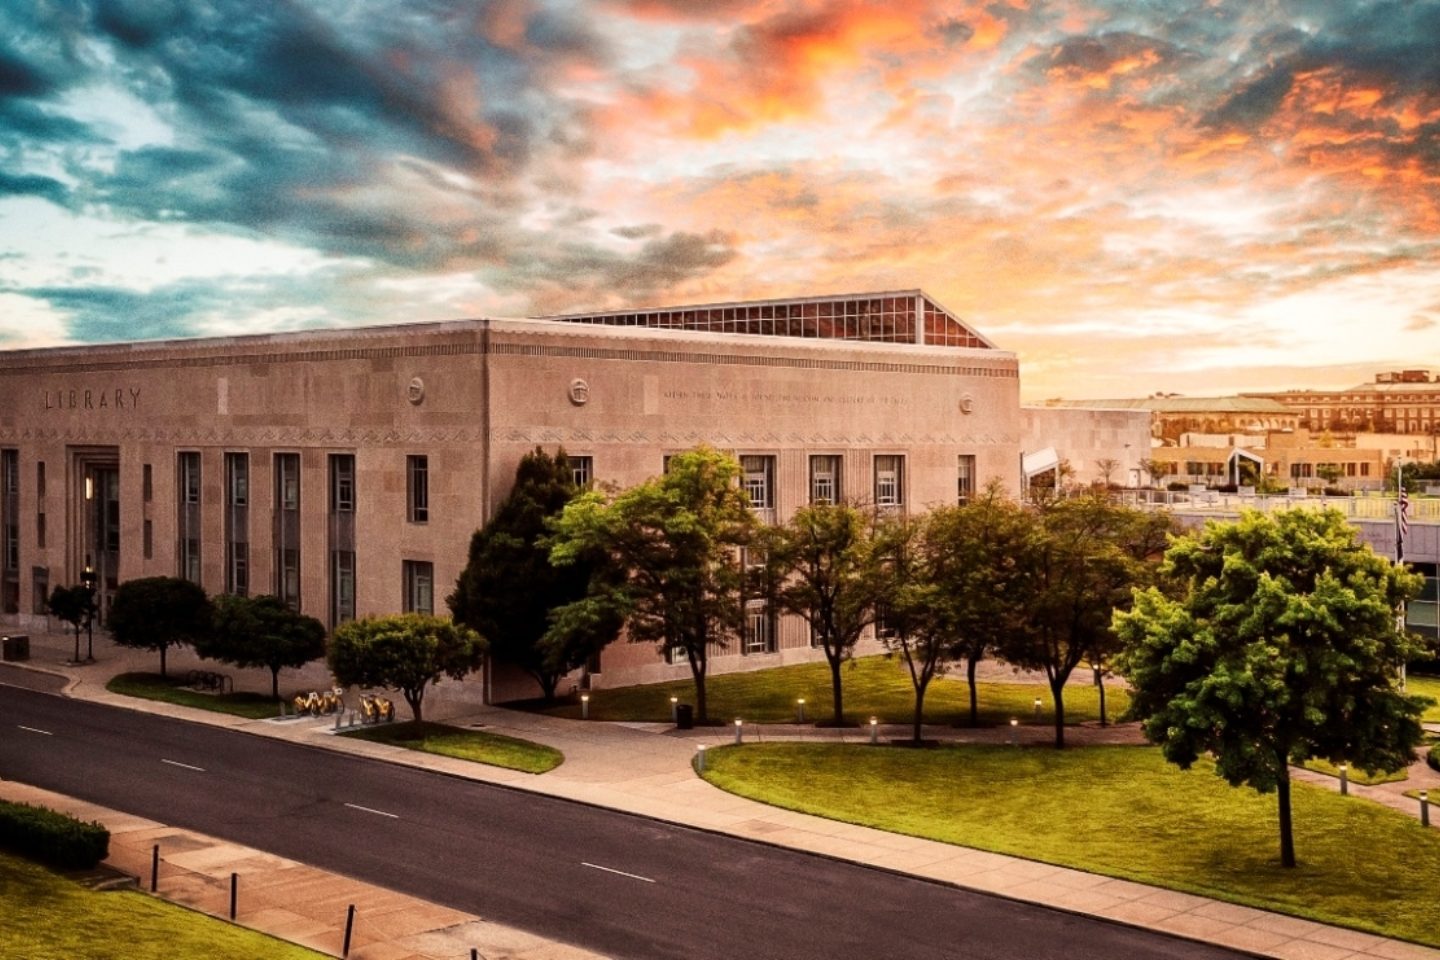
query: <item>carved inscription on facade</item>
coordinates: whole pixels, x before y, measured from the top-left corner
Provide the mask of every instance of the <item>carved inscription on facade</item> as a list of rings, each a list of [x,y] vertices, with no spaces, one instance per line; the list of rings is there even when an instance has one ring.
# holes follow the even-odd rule
[[[43,410],[85,410],[89,411],[134,409],[138,407],[141,391],[139,387],[116,388],[77,388],[42,391]]]
[[[662,398],[668,400],[715,402],[739,402],[773,404],[813,404],[843,406],[904,406],[910,403],[909,399],[901,396],[851,393],[830,394],[826,393],[777,390],[740,390],[732,389],[696,390],[670,389],[662,392]]]

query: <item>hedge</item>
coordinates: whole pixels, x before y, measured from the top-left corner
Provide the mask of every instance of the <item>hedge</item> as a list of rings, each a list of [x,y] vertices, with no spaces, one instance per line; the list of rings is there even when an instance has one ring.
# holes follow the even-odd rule
[[[99,822],[85,823],[73,817],[42,807],[0,800],[0,847],[30,859],[62,869],[90,869],[107,857],[110,834]]]

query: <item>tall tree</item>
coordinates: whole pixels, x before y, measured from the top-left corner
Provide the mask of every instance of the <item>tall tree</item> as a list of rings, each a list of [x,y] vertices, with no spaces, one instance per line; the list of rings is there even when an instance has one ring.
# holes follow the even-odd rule
[[[1163,567],[1182,587],[1175,599],[1153,588],[1137,592],[1133,609],[1115,614],[1115,629],[1126,645],[1118,666],[1134,687],[1131,710],[1169,761],[1187,769],[1204,753],[1214,755],[1216,773],[1233,786],[1248,785],[1262,793],[1277,792],[1282,865],[1295,867],[1289,765],[1317,757],[1367,770],[1395,771],[1409,764],[1422,734],[1418,718],[1428,700],[1404,695],[1398,687],[1398,669],[1420,644],[1396,626],[1395,607],[1419,589],[1420,579],[1362,546],[1340,511],[1299,510],[1268,515],[1248,510],[1237,523],[1208,522],[1202,530],[1177,538],[1166,553]]]
[[[206,636],[211,628],[212,605],[202,588],[191,581],[174,577],[150,577],[121,582],[114,595],[108,618],[108,627],[116,644],[135,648],[157,650],[160,655],[161,677],[167,676],[167,653],[169,648],[193,643]]]
[[[598,550],[605,557],[609,575],[593,581],[589,595],[556,611],[557,624],[596,621],[615,614],[622,618],[632,640],[654,642],[664,655],[685,657],[695,684],[697,720],[708,722],[705,688],[710,645],[722,648],[743,630],[743,572],[739,552],[751,542],[757,523],[746,496],[737,485],[741,467],[733,457],[703,446],[671,457],[665,474],[610,497],[596,490],[582,495],[566,506],[555,526],[551,558],[558,566],[574,563]]]
[[[969,694],[969,724],[978,725],[977,665],[988,653],[1001,645],[1015,619],[1016,605],[1022,603],[1027,571],[1024,564],[1035,530],[1033,514],[1007,498],[1001,486],[993,482],[981,496],[962,506],[947,506],[936,509],[926,518],[922,539],[924,563],[926,621],[951,660],[964,660]]]
[[[921,743],[924,698],[933,679],[944,672],[945,662],[950,652],[949,637],[936,623],[935,608],[940,590],[930,572],[925,520],[899,515],[880,517],[876,547],[879,561],[876,577],[878,592],[877,636],[893,656],[897,653],[905,665],[913,687],[912,741],[917,744]]]
[[[613,615],[592,621],[566,620],[564,629],[552,630],[551,612],[583,598],[601,557],[591,554],[564,566],[551,565],[547,544],[548,525],[578,493],[569,462],[563,448],[552,456],[538,448],[521,459],[511,493],[501,502],[492,519],[472,536],[468,561],[447,601],[454,618],[489,639],[491,658],[518,667],[535,680],[546,700],[552,700],[561,677],[580,666],[617,636],[619,624]]]
[[[345,686],[398,688],[410,707],[416,724],[423,722],[422,706],[427,688],[445,677],[459,681],[482,664],[486,643],[471,629],[444,618],[415,613],[381,617],[369,617],[344,623],[336,629],[328,654],[329,665],[337,681]]]
[[[1132,587],[1145,585],[1164,549],[1171,522],[1168,514],[1132,509],[1100,496],[1084,496],[1045,503],[1036,513],[1036,535],[1028,539],[1019,578],[1025,587],[1000,645],[1000,655],[1014,665],[1044,673],[1053,700],[1055,746],[1063,749],[1065,728],[1064,687],[1081,661],[1105,655],[1116,643],[1111,626],[1112,610],[1130,605]]]
[[[866,514],[849,504],[818,503],[800,508],[787,524],[762,529],[759,541],[766,564],[767,591],[777,610],[792,614],[808,623],[814,643],[822,648],[831,673],[833,724],[843,725],[842,665],[850,656],[866,628],[874,622],[877,578],[872,524]]]
[[[212,627],[208,634],[195,640],[194,648],[201,657],[231,663],[242,668],[265,667],[272,674],[272,698],[279,699],[278,674],[282,668],[298,668],[325,655],[326,629],[318,619],[296,612],[277,597],[265,595],[252,598],[223,594],[214,599]]]

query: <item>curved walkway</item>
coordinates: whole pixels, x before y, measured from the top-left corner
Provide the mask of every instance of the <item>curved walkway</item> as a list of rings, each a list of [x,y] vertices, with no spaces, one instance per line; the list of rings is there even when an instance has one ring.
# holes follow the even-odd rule
[[[32,637],[33,667],[67,675],[69,695],[331,748],[606,807],[860,863],[1230,947],[1281,960],[1440,960],[1440,951],[1382,937],[1070,869],[842,823],[774,808],[720,791],[695,775],[691,765],[697,745],[733,743],[733,727],[677,731],[667,724],[580,722],[477,704],[478,684],[443,683],[426,700],[427,717],[529,739],[563,750],[567,761],[551,773],[535,776],[333,735],[333,718],[255,721],[109,694],[103,684],[119,671],[155,669],[155,655],[97,643],[100,662],[82,666],[63,665],[71,644],[65,637]],[[869,729],[833,729],[767,723],[742,730],[745,739],[868,740]],[[1070,727],[1066,738],[1075,742],[1140,742],[1134,725]],[[1009,742],[1010,728],[975,730],[926,726],[925,737],[963,742]],[[287,671],[285,686],[328,686],[322,667],[313,666],[298,679]],[[235,672],[237,687],[269,690],[268,672]],[[1021,725],[1016,732],[1022,743],[1050,742],[1049,726]],[[909,736],[909,725],[883,725],[877,735],[884,738]],[[185,651],[170,656],[173,672],[192,666]]]

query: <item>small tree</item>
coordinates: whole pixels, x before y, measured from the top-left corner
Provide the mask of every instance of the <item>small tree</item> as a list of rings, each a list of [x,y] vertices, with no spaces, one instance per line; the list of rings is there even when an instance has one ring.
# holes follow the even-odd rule
[[[912,741],[918,745],[922,740],[923,704],[930,682],[944,671],[944,663],[949,653],[948,636],[937,622],[935,607],[940,589],[928,568],[930,558],[926,557],[925,526],[924,521],[904,516],[882,517],[876,540],[879,563],[877,572],[878,604],[876,628],[878,637],[892,655],[898,654],[905,664],[913,687]]]
[[[1169,464],[1165,461],[1153,459],[1141,459],[1138,465],[1150,480],[1153,486],[1158,486],[1169,473]]]
[[[1064,748],[1064,690],[1070,676],[1083,660],[1101,658],[1116,642],[1110,625],[1114,608],[1129,605],[1132,587],[1144,585],[1164,547],[1171,522],[1167,514],[1132,509],[1094,495],[1047,504],[1036,513],[1036,535],[1027,541],[1016,583],[1024,587],[999,647],[1002,658],[1020,667],[1044,672],[1054,705],[1055,747]]]
[[[207,636],[195,640],[195,650],[199,656],[233,664],[241,668],[265,667],[272,674],[272,698],[279,699],[278,674],[283,667],[298,668],[325,655],[326,628],[319,620],[295,611],[275,596],[244,597],[223,594],[213,601],[214,611],[211,630]]]
[[[582,495],[566,506],[555,526],[551,560],[562,567],[598,552],[604,555],[610,576],[592,582],[588,596],[556,611],[557,624],[593,623],[612,615],[620,615],[633,640],[653,642],[667,656],[684,655],[695,683],[697,720],[708,721],[705,687],[710,646],[723,647],[743,629],[743,574],[739,552],[750,543],[757,523],[747,497],[738,487],[740,467],[733,457],[704,447],[670,457],[666,473],[610,498],[596,490]]]
[[[170,647],[194,643],[207,635],[211,627],[212,605],[200,586],[190,581],[174,577],[153,577],[126,581],[117,588],[112,601],[108,619],[108,627],[116,644],[135,648],[157,650],[160,655],[161,677],[167,676],[167,652]]]
[[[1114,458],[1103,458],[1095,461],[1096,467],[1100,471],[1102,478],[1104,487],[1108,489],[1111,485],[1113,472],[1120,467],[1120,461]]]
[[[617,636],[619,622],[613,615],[593,621],[566,620],[565,628],[552,630],[551,612],[585,597],[599,557],[582,557],[563,567],[552,566],[545,541],[548,525],[577,494],[568,460],[562,448],[552,456],[538,449],[524,456],[517,469],[514,486],[491,520],[471,538],[468,562],[447,602],[454,618],[488,638],[492,658],[516,666],[535,679],[546,701],[553,700],[561,676],[580,666]]]
[[[427,687],[445,677],[459,681],[480,667],[486,649],[484,641],[469,628],[440,617],[414,613],[381,617],[369,617],[344,623],[336,629],[328,655],[329,666],[339,684],[346,686],[397,688],[404,697],[417,724],[423,722],[422,707]]]
[[[1398,689],[1397,670],[1420,645],[1396,626],[1395,607],[1419,589],[1420,578],[1380,558],[1358,540],[1340,511],[1292,510],[1269,515],[1247,510],[1236,523],[1207,523],[1202,530],[1177,538],[1165,555],[1164,570],[1177,578],[1183,590],[1175,600],[1153,588],[1137,592],[1133,610],[1115,614],[1115,630],[1127,646],[1118,666],[1134,687],[1131,712],[1142,720],[1146,737],[1160,745],[1167,759],[1186,770],[1204,753],[1214,755],[1216,773],[1233,786],[1247,784],[1262,793],[1277,792],[1282,865],[1296,866],[1291,816],[1289,764],[1317,757],[1367,770],[1396,771],[1410,763],[1422,734],[1418,718],[1428,700],[1406,696]]]
[[[79,648],[81,632],[87,621],[93,614],[93,590],[85,585],[70,586],[55,586],[46,602],[50,613],[62,622],[70,625],[73,629],[75,644],[74,658],[77,662],[80,658]]]
[[[799,509],[789,523],[762,531],[761,543],[766,562],[770,597],[778,609],[798,616],[808,624],[815,643],[822,648],[831,672],[833,724],[843,725],[842,663],[850,657],[863,632],[874,620],[876,585],[872,529],[864,513],[849,504],[818,503]]]

